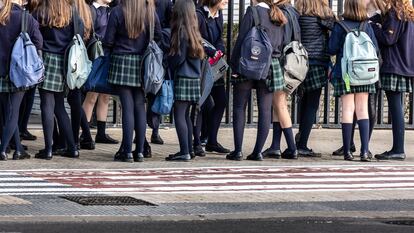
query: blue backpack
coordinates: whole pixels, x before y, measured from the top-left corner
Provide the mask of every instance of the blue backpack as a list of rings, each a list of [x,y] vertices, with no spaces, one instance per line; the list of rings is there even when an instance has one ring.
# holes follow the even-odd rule
[[[21,28],[21,32],[14,45],[11,54],[10,71],[9,73],[11,82],[18,88],[25,87],[31,87],[36,85],[43,81],[45,67],[44,66],[42,58],[39,55],[35,46],[32,42],[27,32],[27,27],[29,16],[28,11],[23,11],[22,18]]]
[[[269,38],[264,28],[262,27],[260,18],[256,7],[251,7],[253,15],[254,21],[254,26],[249,32],[243,41],[243,45],[241,49],[241,56],[239,66],[239,74],[248,79],[253,80],[262,80],[268,77],[271,64],[271,60],[273,49]]]
[[[162,86],[155,99],[152,108],[151,107],[152,112],[156,113],[160,115],[166,115],[170,114],[174,101],[174,85],[172,80],[164,80]]]

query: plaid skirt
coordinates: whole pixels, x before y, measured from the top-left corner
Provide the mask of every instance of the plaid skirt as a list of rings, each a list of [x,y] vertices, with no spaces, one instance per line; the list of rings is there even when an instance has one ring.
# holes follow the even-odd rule
[[[136,87],[140,87],[142,82],[141,75],[142,77],[141,68],[141,63],[142,57],[139,55],[112,55],[111,58],[109,74],[108,81],[110,84],[123,86]]]
[[[306,77],[304,81],[301,85],[300,87],[304,92],[308,92],[320,89],[324,87],[327,84],[328,80],[327,73],[327,69],[323,66],[319,66],[315,65],[309,67],[309,70]]]
[[[368,93],[372,94],[376,93],[376,84],[367,85],[359,86],[352,86],[351,85],[349,93],[346,89],[346,86],[344,80],[341,78],[343,77],[334,77],[331,82],[334,88],[334,96],[336,97],[340,97],[347,94],[362,93]]]
[[[66,89],[66,85],[64,75],[64,55],[55,54],[51,53],[44,52],[43,54],[43,58],[45,67],[45,70],[44,81],[38,85],[39,89],[48,90],[48,91],[57,92],[62,92]]]
[[[284,90],[285,84],[282,68],[280,64],[280,62],[278,58],[272,58],[271,71],[271,75],[265,80],[266,84],[267,87],[270,92],[275,92]],[[243,82],[250,81],[250,80],[244,77],[241,76],[237,78],[234,78],[231,80],[233,84],[235,84]]]
[[[32,87],[25,87],[17,88],[11,81],[8,75],[4,77],[0,77],[0,93],[12,93],[16,92],[29,90]]]
[[[181,101],[198,102],[201,96],[200,81],[200,79],[196,78],[189,78],[177,76],[174,80],[174,100],[179,101]]]
[[[385,91],[405,92],[410,93],[413,91],[413,78],[394,74],[381,74],[380,81],[381,79],[381,88]]]

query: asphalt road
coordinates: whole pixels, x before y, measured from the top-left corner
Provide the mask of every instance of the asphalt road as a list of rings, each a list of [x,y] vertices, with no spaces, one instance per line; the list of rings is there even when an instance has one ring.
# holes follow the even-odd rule
[[[344,219],[264,219],[262,220],[231,220],[209,221],[185,221],[173,222],[169,221],[157,222],[91,222],[43,223],[33,223],[27,222],[23,223],[7,222],[0,223],[0,232],[15,233],[19,232],[26,233],[72,233],[74,232],[79,233],[83,232],[94,233],[122,233],[126,232],[155,233],[165,232],[172,233],[205,233],[209,232],[220,233],[254,233],[258,232],[263,233],[275,233],[279,232],[290,233],[320,233],[331,232],[340,233],[344,232],[349,233],[353,232],[358,233],[380,233],[384,232],[401,233],[410,233],[414,232],[414,219],[402,221],[402,225],[388,224],[384,222],[391,220]]]

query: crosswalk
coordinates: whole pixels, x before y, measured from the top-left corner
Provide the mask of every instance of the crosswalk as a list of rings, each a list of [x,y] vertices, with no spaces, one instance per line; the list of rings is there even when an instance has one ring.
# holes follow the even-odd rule
[[[398,166],[370,165],[335,166],[274,166],[252,167],[216,167],[182,168],[136,169],[114,169],[84,170],[80,169],[68,170],[20,170],[0,171],[0,195],[38,195],[105,194],[164,194],[168,193],[177,194],[240,193],[248,192],[252,193],[325,192],[379,190],[414,190],[414,166],[396,165]]]

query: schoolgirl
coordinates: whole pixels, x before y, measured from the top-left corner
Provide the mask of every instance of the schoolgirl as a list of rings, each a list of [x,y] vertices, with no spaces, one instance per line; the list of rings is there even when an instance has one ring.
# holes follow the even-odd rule
[[[301,33],[301,41],[307,50],[309,55],[309,71],[304,81],[299,88],[303,94],[300,103],[300,110],[299,139],[297,143],[298,153],[301,156],[305,156],[312,157],[321,155],[308,148],[308,141],[317,112],[319,107],[322,88],[327,84],[328,80],[327,74],[330,61],[330,57],[327,52],[327,48],[329,37],[329,32],[333,27],[335,22],[335,18],[334,14],[330,8],[328,0],[299,0],[295,2],[295,6],[300,15],[299,22]]]
[[[16,145],[16,150],[13,155],[13,159],[27,159],[31,156],[25,152],[20,142],[18,126],[19,112],[21,102],[27,88],[16,88],[9,78],[9,73],[10,55],[16,40],[21,32],[22,16],[24,11],[22,7],[24,1],[18,0],[2,0],[0,3],[0,35],[2,35],[0,38],[0,90],[3,119],[2,125],[3,129],[1,137],[0,154],[0,160],[7,160],[7,156],[6,152],[9,142],[13,138]],[[38,51],[41,51],[43,46],[43,39],[40,33],[38,22],[29,14],[27,28],[27,32]]]
[[[128,162],[142,162],[144,158],[143,154],[146,126],[145,98],[143,90],[141,87],[141,58],[147,48],[149,41],[150,22],[153,22],[155,34],[154,40],[159,41],[161,37],[161,29],[159,21],[155,11],[154,3],[152,0],[146,1],[126,0],[122,0],[120,4],[112,9],[109,19],[106,33],[103,42],[107,53],[111,52],[111,61],[108,82],[114,86],[119,94],[122,107],[122,143],[120,153],[115,153],[114,160]],[[133,133],[135,129],[136,139],[136,150],[132,154],[132,149]]]
[[[262,154],[266,157],[276,158],[278,159],[281,157],[285,159],[298,159],[298,154],[293,134],[292,123],[288,109],[287,94],[283,90],[279,90],[273,93],[273,138],[271,146]],[[294,39],[294,31],[293,28],[299,28],[299,14],[294,7],[290,5],[291,0],[278,0],[276,4],[280,7],[288,21],[284,27],[284,38],[283,45],[281,45],[281,50]],[[280,148],[280,144],[282,133],[284,134],[287,144],[288,148],[282,153]],[[284,85],[284,79],[281,80],[281,85]],[[298,36],[301,32],[295,32]]]
[[[412,58],[412,52],[414,48],[414,43],[411,41],[414,36],[414,9],[409,0],[386,0],[386,13],[382,24],[373,24],[374,31],[381,46],[381,50],[383,61],[381,68],[381,87],[385,92],[387,97],[389,109],[391,116],[393,139],[393,146],[391,150],[375,156],[378,160],[404,160],[406,156],[404,147],[405,137],[405,131],[403,103],[403,99],[404,93],[410,93],[413,91],[414,61]]]
[[[343,47],[345,42],[346,32],[344,28],[339,24],[335,24],[329,43],[329,47],[328,52],[332,55],[336,55],[336,63],[332,72],[332,83],[334,87],[334,95],[337,97],[341,97],[342,103],[342,132],[343,138],[344,160],[353,160],[354,158],[350,148],[351,144],[352,124],[355,112],[357,117],[361,139],[361,150],[360,157],[361,161],[368,161],[372,158],[369,154],[369,126],[368,103],[368,94],[376,92],[375,84],[359,86],[350,86],[350,90],[347,90],[345,82],[342,76],[341,62],[340,62],[343,56]],[[367,33],[377,48],[377,42],[372,27],[367,23],[368,17],[364,2],[359,0],[346,0],[345,3],[343,18],[343,22],[349,29],[356,29],[360,28],[362,23],[366,23],[366,27],[363,30]]]
[[[81,149],[95,149],[95,143],[112,144],[118,144],[119,142],[111,137],[106,133],[106,124],[109,106],[110,99],[110,95],[106,94],[92,92],[88,92],[83,103],[83,108],[85,115],[82,115],[81,124],[82,130],[82,134],[80,144]],[[113,0],[94,0],[90,7],[92,14],[92,22],[96,36],[101,40],[102,40],[105,35],[108,23],[110,11],[111,11],[110,5]],[[97,132],[94,142],[90,134],[89,127],[89,123],[91,119],[96,102]]]
[[[43,82],[38,85],[41,102],[41,113],[45,144],[45,149],[36,154],[36,158],[52,160],[53,130],[54,132],[54,116],[56,116],[60,131],[65,137],[66,145],[66,150],[61,155],[66,157],[75,158],[79,158],[79,152],[76,146],[70,120],[65,108],[64,103],[66,88],[64,69],[64,53],[74,37],[74,17],[78,17],[80,23],[81,21],[78,15],[73,15],[73,1],[69,0],[56,1],[54,0],[42,0],[33,14],[40,24],[40,30],[44,38],[43,51],[43,55],[45,67],[45,77]],[[81,22],[79,28],[83,34],[83,25]]]
[[[200,5],[197,10],[198,24],[203,39],[207,41],[216,48],[214,49],[205,45],[205,51],[210,60],[214,61],[224,56],[225,50],[224,43],[222,38],[223,30],[223,16],[222,11],[227,6],[228,0],[202,0]],[[202,121],[203,124],[207,124],[208,133],[207,138],[206,151],[210,152],[225,153],[229,153],[230,151],[222,146],[217,140],[218,133],[226,106],[227,100],[224,77],[216,82],[211,92],[212,101],[208,101],[205,105],[209,104],[213,106],[203,106],[203,111],[207,111],[209,113],[200,115],[203,118],[207,117],[208,118]],[[200,139],[202,127],[200,118],[194,134],[194,151],[196,156],[204,154]]]
[[[250,95],[252,89],[256,89],[259,114],[256,143],[252,154],[247,157],[248,160],[252,160],[259,161],[263,160],[262,150],[269,132],[269,124],[271,121],[271,114],[272,98],[274,93],[282,92],[284,88],[284,83],[281,66],[279,60],[284,39],[284,26],[288,21],[277,4],[270,0],[254,0],[253,4],[256,8],[260,17],[262,26],[266,31],[272,44],[273,50],[271,69],[271,73],[266,80],[257,81],[253,81],[241,76],[237,73],[233,74],[234,90],[234,96],[238,96],[233,101],[233,119],[234,141],[235,150],[226,156],[228,160],[243,160],[242,147],[245,122],[245,111]],[[249,6],[241,24],[240,31],[233,52],[231,59],[231,64],[232,70],[237,71],[240,60],[241,47],[246,36],[254,25],[253,9]]]
[[[200,94],[201,60],[205,55],[202,43],[202,38],[198,29],[195,5],[192,0],[177,0],[174,5],[171,22],[171,49],[168,61],[174,77],[175,93],[174,114],[175,124],[180,146],[179,152],[166,158],[167,161],[190,161],[192,152],[192,135],[193,123],[190,117],[190,109],[192,105],[198,102]]]

